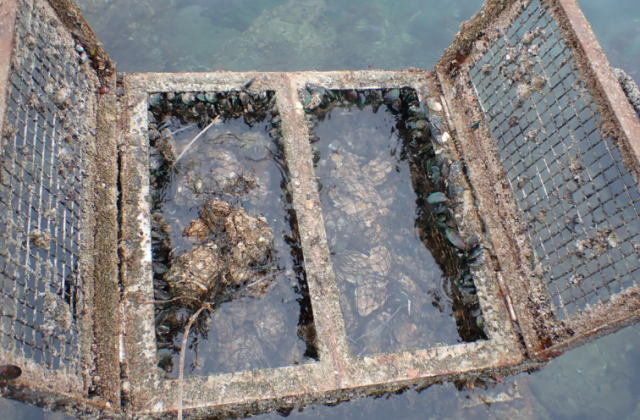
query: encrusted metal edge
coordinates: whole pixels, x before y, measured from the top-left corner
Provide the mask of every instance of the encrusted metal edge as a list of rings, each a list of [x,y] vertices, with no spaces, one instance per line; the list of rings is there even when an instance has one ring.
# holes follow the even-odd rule
[[[561,354],[565,351],[632,324],[640,320],[640,286],[633,287],[615,296],[607,304],[599,303],[561,323],[552,316],[548,291],[535,279],[538,275],[532,267],[534,254],[520,225],[513,195],[500,169],[499,154],[488,128],[481,125],[476,133],[465,124],[471,114],[476,122],[484,119],[476,100],[467,100],[475,97],[468,74],[475,58],[480,58],[486,49],[482,44],[494,40],[509,27],[514,19],[530,4],[531,0],[506,1],[502,0],[487,0],[481,11],[461,26],[461,31],[436,66],[436,71],[455,119],[463,155],[469,162],[470,177],[478,199],[478,206],[485,219],[486,226],[496,246],[496,254],[507,289],[502,291],[513,303],[529,357],[544,360]],[[567,44],[571,48],[579,71],[596,103],[602,122],[599,128],[604,137],[611,136],[621,149],[624,164],[631,169],[638,183],[640,179],[639,151],[640,125],[614,76],[606,58],[575,0],[540,0],[557,23]],[[556,336],[555,340],[540,331],[536,317],[541,317],[547,327],[553,329]],[[541,312],[535,315],[530,306],[533,301],[542,303]],[[600,326],[594,327],[595,320],[600,320]]]
[[[115,75],[115,63],[108,55],[83,16],[79,7],[75,4],[73,0],[47,0],[57,13],[61,20],[69,30],[74,38],[82,44],[91,61],[93,67],[97,73],[102,83],[108,86],[108,78]],[[110,87],[114,87],[113,83]]]
[[[83,185],[80,273],[82,279],[83,299],[81,303],[85,306],[78,315],[79,340],[83,349],[79,362],[83,372],[77,377],[62,369],[51,372],[32,361],[20,359],[0,348],[0,362],[21,366],[23,373],[21,377],[13,381],[0,381],[2,396],[60,411],[76,417],[90,419],[99,417],[105,412],[119,412],[119,400],[112,394],[104,398],[100,395],[88,396],[95,386],[94,381],[101,382],[100,373],[112,381],[116,371],[115,382],[110,382],[111,390],[119,388],[119,366],[108,364],[96,357],[95,350],[103,348],[103,343],[97,343],[94,334],[95,320],[94,295],[96,284],[104,282],[118,284],[118,277],[112,275],[117,268],[117,261],[112,259],[110,266],[102,256],[115,253],[115,242],[95,240],[98,232],[108,237],[109,230],[114,235],[117,231],[117,214],[112,197],[118,195],[115,180],[107,175],[109,171],[117,170],[116,166],[109,168],[116,161],[108,156],[98,156],[96,152],[108,150],[108,143],[116,145],[107,125],[96,120],[96,139],[86,139],[83,145],[85,170]],[[0,3],[0,59],[2,64],[0,68],[0,110],[3,123],[8,100],[8,79],[11,69],[11,59],[14,43],[15,25],[18,2],[14,0]],[[42,3],[50,16],[58,18],[64,25],[67,21],[58,14],[66,10],[53,7],[54,1],[43,0]],[[99,104],[97,91],[87,108],[97,120],[98,114],[105,109],[104,102]],[[97,180],[106,185],[104,189],[109,191],[106,197],[94,191]],[[65,25],[68,36],[74,37],[74,29]],[[109,316],[99,318],[109,323]]]
[[[350,354],[338,299],[338,292],[331,264],[303,110],[296,90],[310,82],[332,89],[414,87],[422,100],[431,95],[441,96],[433,73],[424,71],[378,71],[344,72],[270,73],[124,74],[126,121],[121,149],[122,225],[121,244],[134,247],[133,259],[122,263],[126,331],[124,336],[126,351],[124,364],[127,378],[123,387],[123,399],[129,412],[158,416],[177,408],[176,391],[178,380],[161,378],[156,366],[154,325],[152,305],[140,303],[153,300],[149,214],[147,111],[147,94],[157,92],[218,91],[238,90],[247,80],[256,77],[251,89],[275,90],[281,116],[286,158],[293,187],[293,205],[297,214],[321,357],[319,362],[308,365],[249,371],[204,377],[189,377],[184,380],[185,391],[184,406],[194,416],[257,408],[266,412],[282,405],[298,405],[371,394],[381,390],[394,390],[496,370],[510,371],[532,367],[524,363],[523,350],[511,323],[505,302],[501,299],[495,273],[489,265],[475,271],[479,296],[486,321],[489,340],[420,350],[412,350],[356,358]],[[466,234],[480,229],[480,222],[471,195],[465,195]]]

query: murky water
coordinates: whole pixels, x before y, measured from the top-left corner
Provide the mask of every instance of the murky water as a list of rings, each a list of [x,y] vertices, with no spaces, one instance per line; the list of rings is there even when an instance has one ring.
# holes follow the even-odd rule
[[[430,69],[451,42],[459,24],[481,8],[482,0],[355,0],[299,1],[137,0],[78,0],[89,22],[109,53],[122,71],[204,71],[222,69],[241,71],[254,70],[322,70],[375,68],[394,69],[413,67]],[[406,419],[615,419],[630,420],[640,418],[640,326],[636,325],[565,354],[552,362],[543,371],[505,379],[504,384],[488,385],[489,390],[479,389],[458,391],[453,384],[436,385],[420,392],[413,391],[377,399],[363,399],[330,407],[311,407],[290,413],[290,417],[309,419],[341,418],[350,419],[386,419],[390,417]],[[640,73],[640,3],[636,0],[578,0],[613,65],[638,78]],[[0,412],[4,420],[61,420],[70,418],[0,398]],[[260,418],[275,419],[280,416],[273,412]]]
[[[152,95],[150,129],[153,134],[150,151],[150,175],[152,202],[152,227],[156,308],[156,330],[159,366],[172,376],[177,376],[181,344],[188,320],[205,302],[213,305],[196,320],[186,350],[186,374],[205,375],[313,362],[313,338],[306,342],[302,339],[315,334],[295,216],[287,194],[288,178],[282,151],[269,135],[277,114],[273,91],[251,94],[243,92],[239,94]]]
[[[443,235],[446,224],[438,230],[436,207],[428,205],[425,200],[433,188],[423,165],[424,157],[416,153],[429,143],[427,131],[409,128],[421,117],[409,115],[408,106],[418,106],[414,90],[388,91],[383,97],[398,95],[396,107],[381,101],[382,91],[350,91],[357,102],[359,97],[366,104],[358,105],[346,99],[347,91],[331,92],[337,98],[309,114],[310,124],[317,124],[312,131],[316,161],[316,173],[331,256],[341,294],[341,307],[352,352],[359,356],[411,348],[425,348],[438,344],[454,344],[461,341],[473,341],[484,336],[469,311],[479,315],[480,310],[472,295],[469,302],[463,302],[455,280],[460,276],[458,255]],[[448,210],[443,207],[437,210],[443,213]]]

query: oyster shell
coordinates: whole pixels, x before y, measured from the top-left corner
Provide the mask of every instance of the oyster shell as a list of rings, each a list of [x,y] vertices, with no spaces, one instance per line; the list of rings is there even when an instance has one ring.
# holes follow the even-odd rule
[[[193,221],[185,230],[183,235],[192,238],[198,242],[194,247],[178,256],[174,261],[164,277],[170,288],[173,296],[203,297],[210,292],[215,292],[221,286],[238,286],[253,278],[255,273],[252,267],[266,258],[272,246],[273,234],[265,218],[249,216],[242,208],[237,208],[220,199],[212,199],[203,204],[199,213],[200,218]],[[260,287],[266,287],[267,282]]]
[[[353,251],[346,251],[340,254],[335,265],[336,275],[339,280],[351,283],[356,285],[355,292],[355,298],[356,308],[361,317],[366,317],[376,310],[383,306],[387,299],[386,288],[388,282],[386,278],[389,273],[391,266],[391,255],[385,246],[380,245],[371,249],[369,256]]]

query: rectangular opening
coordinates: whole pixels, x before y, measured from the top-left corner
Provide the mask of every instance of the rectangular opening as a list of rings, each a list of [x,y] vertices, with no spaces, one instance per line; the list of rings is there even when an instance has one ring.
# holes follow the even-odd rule
[[[458,231],[456,213],[463,188],[457,181],[463,176],[461,163],[444,152],[436,154],[432,142],[439,133],[432,134],[425,110],[428,106],[420,103],[414,89],[329,90],[310,84],[299,91],[302,104],[306,109],[322,209],[333,267],[341,294],[340,303],[352,354],[359,356],[376,353],[391,353],[406,349],[427,348],[437,344],[453,344],[485,339],[481,312],[470,268],[484,260],[479,237],[472,239],[468,246]],[[439,117],[431,115],[432,124],[442,128],[443,121],[435,122]]]
[[[158,364],[169,376],[177,376],[181,345],[185,328],[190,318],[206,303],[211,306],[200,314],[191,330],[186,353],[185,375],[207,375],[253,369],[312,363],[319,358],[315,346],[315,331],[295,211],[292,207],[288,172],[280,140],[279,115],[273,91],[256,92],[243,90],[239,92],[192,92],[153,94],[149,96],[150,179],[152,243]]]

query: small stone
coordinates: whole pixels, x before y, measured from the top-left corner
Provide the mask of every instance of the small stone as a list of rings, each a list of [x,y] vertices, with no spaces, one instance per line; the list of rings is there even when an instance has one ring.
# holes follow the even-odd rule
[[[313,209],[314,205],[313,200],[306,200],[305,203],[305,207],[308,211],[309,210]]]

